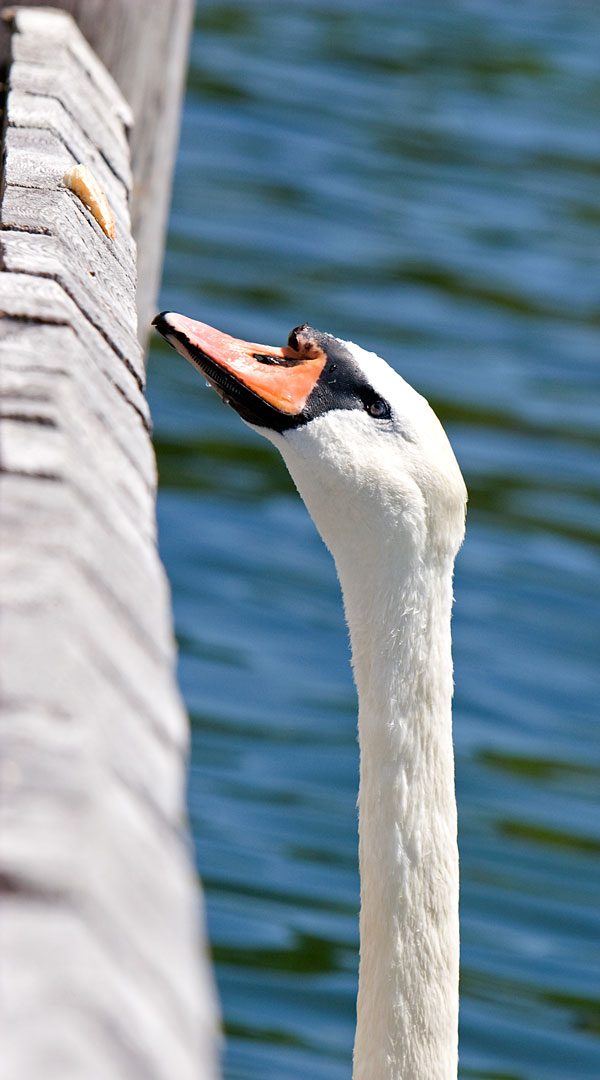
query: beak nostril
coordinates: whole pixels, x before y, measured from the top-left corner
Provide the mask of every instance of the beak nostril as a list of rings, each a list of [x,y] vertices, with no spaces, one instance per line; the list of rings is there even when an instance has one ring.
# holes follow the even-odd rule
[[[271,354],[253,353],[252,357],[259,362],[268,365],[280,365],[284,363],[284,358]]]
[[[273,365],[281,367],[294,367],[302,363],[305,357],[300,357],[296,355],[289,357],[283,355],[256,353],[251,353],[254,360],[266,365]],[[295,354],[298,350],[293,350]]]

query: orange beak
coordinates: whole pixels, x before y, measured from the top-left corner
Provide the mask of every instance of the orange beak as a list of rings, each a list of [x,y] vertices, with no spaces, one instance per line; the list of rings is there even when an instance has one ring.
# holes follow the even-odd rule
[[[230,336],[208,325],[173,312],[163,312],[154,319],[154,325],[182,356],[194,363],[223,396],[227,396],[228,379],[219,378],[219,371],[281,413],[295,415],[301,413],[323,370],[327,358],[325,352],[306,331],[308,327],[299,327],[290,337],[291,344],[284,348],[277,348],[244,341]],[[206,359],[213,363],[205,366]]]

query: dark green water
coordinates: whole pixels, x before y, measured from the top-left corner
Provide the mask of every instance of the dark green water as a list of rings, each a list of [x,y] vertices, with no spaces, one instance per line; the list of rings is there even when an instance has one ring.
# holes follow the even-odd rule
[[[600,7],[580,0],[389,3],[382,0],[236,0],[198,7],[161,305],[198,317],[242,337],[278,345],[303,320],[378,351],[433,402],[448,430],[470,489],[469,533],[457,565],[455,622],[455,735],[462,880],[461,1077],[482,1080],[598,1080],[600,1073],[600,745],[598,736],[600,555],[600,276],[597,268],[600,233]],[[181,682],[193,722],[190,809],[227,1032],[226,1076],[231,1080],[350,1080],[357,964],[356,707],[339,593],[332,564],[273,450],[221,404],[194,370],[161,343],[154,343],[149,375],[161,480],[161,550],[172,582],[181,658]]]

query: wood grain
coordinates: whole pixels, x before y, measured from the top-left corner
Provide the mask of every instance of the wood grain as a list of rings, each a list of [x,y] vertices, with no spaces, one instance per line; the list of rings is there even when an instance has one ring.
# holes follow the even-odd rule
[[[121,117],[126,120],[132,173],[131,202],[132,231],[139,253],[138,311],[140,341],[146,342],[159,288],[173,169],[177,144],[194,0],[32,0],[19,8],[33,7],[39,17],[50,14],[45,8],[62,9],[73,16],[81,32],[77,42],[69,41],[66,56],[58,34],[48,29],[34,41],[21,40],[16,46],[15,59],[24,63],[35,61],[35,50],[44,50],[53,75],[68,81],[72,60],[77,61],[79,70],[88,73],[96,85],[99,133],[103,128],[104,94],[110,99],[114,83],[120,88]],[[9,25],[0,22],[0,64],[5,66],[9,53]],[[51,91],[54,85],[49,75],[40,72],[38,76]],[[61,52],[53,64],[49,55],[57,45]],[[115,154],[119,152],[118,137],[112,147]]]
[[[184,776],[189,727],[174,678],[175,652],[168,585],[156,550],[156,476],[135,303],[136,257],[129,213],[132,178],[127,139],[128,107],[116,85],[66,14],[16,9],[10,24],[14,62],[7,74],[4,187],[0,209],[0,651],[2,669],[0,800],[0,881],[2,885],[0,993],[4,1021],[1,1073],[6,1080],[115,1080],[212,1080],[217,1074],[217,1019],[212,977],[201,937],[202,913],[185,823]],[[85,205],[61,183],[63,174],[76,160],[88,164],[105,190],[116,218],[116,240],[110,241]]]

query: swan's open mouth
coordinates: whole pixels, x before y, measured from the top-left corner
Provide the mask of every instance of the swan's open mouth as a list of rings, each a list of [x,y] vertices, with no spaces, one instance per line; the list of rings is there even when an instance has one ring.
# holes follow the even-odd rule
[[[153,325],[178,352],[198,368],[222,398],[246,420],[254,425],[281,430],[303,421],[303,411],[322,374],[327,358],[326,352],[309,327],[299,327],[290,334],[288,345],[284,348],[271,347],[236,339],[209,326],[173,312],[162,312],[153,321]]]

